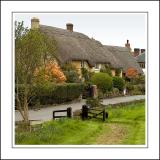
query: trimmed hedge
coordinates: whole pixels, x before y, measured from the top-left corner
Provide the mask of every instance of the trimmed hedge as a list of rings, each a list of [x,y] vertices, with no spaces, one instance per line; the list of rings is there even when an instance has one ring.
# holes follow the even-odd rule
[[[56,84],[41,85],[34,87],[34,91],[36,96],[35,95],[32,101],[29,105],[32,106],[37,105],[35,104],[40,103],[42,105],[50,104],[63,103],[69,101],[71,101],[75,99],[79,98],[83,91],[83,84],[79,83],[66,83],[62,84]],[[19,89],[19,90],[23,90],[22,84]],[[21,94],[23,94],[22,91]]]
[[[71,101],[75,99],[80,98],[78,97],[82,94],[83,90],[83,85],[79,83],[64,83],[66,84],[61,84],[50,86],[52,87],[47,88],[44,86],[42,87],[40,92],[38,93],[37,94],[40,101],[40,104],[44,105],[46,104],[63,103],[69,101]]]

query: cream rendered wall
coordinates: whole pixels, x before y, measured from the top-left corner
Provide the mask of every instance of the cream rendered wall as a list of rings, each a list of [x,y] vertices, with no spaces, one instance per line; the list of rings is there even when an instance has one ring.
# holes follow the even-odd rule
[[[92,72],[96,72],[96,73],[100,72],[100,70],[103,66],[103,64],[97,64],[99,65],[99,69],[98,69],[94,67],[90,67],[87,62],[88,61],[84,61],[84,69],[85,67],[88,71]],[[77,69],[80,76],[81,78],[81,61],[72,61],[71,64],[75,66]],[[116,70],[115,69],[111,69],[112,76],[115,76],[116,74]],[[121,70],[120,77],[122,77],[122,68]]]
[[[77,70],[79,75],[81,75],[81,61],[72,61],[71,64],[75,66]]]
[[[122,73],[122,68],[121,70],[120,76],[122,79],[123,74]]]
[[[112,76],[115,76],[116,74],[115,69],[111,69]]]
[[[78,72],[78,73],[80,76],[81,79],[81,61],[72,61],[71,64],[75,66],[77,68]],[[84,68],[88,69],[87,70],[92,72],[93,70],[94,69],[90,67],[86,61],[84,61]]]
[[[97,64],[99,68],[92,67],[92,70],[96,73],[100,72],[101,67],[102,69],[102,64]]]

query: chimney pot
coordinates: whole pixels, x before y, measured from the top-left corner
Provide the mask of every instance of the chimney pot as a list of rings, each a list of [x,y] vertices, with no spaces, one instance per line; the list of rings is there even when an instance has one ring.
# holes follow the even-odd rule
[[[31,20],[31,29],[38,29],[39,27],[39,19],[37,17],[33,17]]]
[[[138,48],[134,48],[135,53],[136,52],[139,52],[141,50]]]
[[[66,25],[66,29],[69,31],[73,32],[73,24],[71,23],[67,23]]]
[[[128,39],[127,42],[125,45],[125,47],[129,48],[131,50],[130,44]]]
[[[141,53],[145,53],[145,49],[141,49]]]
[[[140,49],[138,48],[134,48],[134,55],[135,57],[139,55],[140,53]]]

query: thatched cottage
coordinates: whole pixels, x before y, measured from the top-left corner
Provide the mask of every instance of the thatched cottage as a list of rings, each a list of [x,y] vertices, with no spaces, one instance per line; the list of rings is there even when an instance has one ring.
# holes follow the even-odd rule
[[[135,58],[139,64],[139,65],[142,69],[145,75],[146,71],[145,66],[145,52],[141,52],[141,54],[140,54],[136,57]]]
[[[115,73],[116,68],[117,69],[121,69],[121,74],[119,75],[125,75],[126,70],[131,67],[137,70],[139,74],[143,73],[141,68],[139,66],[135,59],[130,53],[130,49],[127,47],[125,47],[109,46],[101,44],[100,42],[81,33],[73,31],[73,24],[69,23],[66,24],[66,29],[63,29],[50,26],[42,25],[39,24],[39,19],[35,18],[31,18],[31,28],[34,29],[38,29],[46,35],[54,38],[56,42],[58,51],[56,57],[59,63],[63,64],[67,63],[71,63],[74,64],[79,71],[80,74],[81,72],[81,68],[85,67],[87,69],[91,71],[99,72],[103,65],[108,64],[111,68],[112,74],[114,77]]]

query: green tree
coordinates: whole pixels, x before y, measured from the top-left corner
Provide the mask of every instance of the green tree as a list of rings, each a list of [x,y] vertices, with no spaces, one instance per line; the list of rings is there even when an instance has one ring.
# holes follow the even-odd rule
[[[35,77],[35,70],[39,67],[45,65],[46,61],[53,58],[56,48],[55,41],[52,39],[41,33],[38,29],[34,30],[30,29],[24,27],[23,22],[15,22],[15,72],[16,92],[16,102],[17,108],[20,112],[24,120],[24,121],[28,121],[28,105],[32,99],[34,95],[33,88],[34,85],[36,85],[34,80],[39,77]],[[20,97],[20,86],[22,86],[23,84],[23,97]]]
[[[125,84],[125,82],[121,77],[115,76],[113,78],[113,87],[117,88],[121,91],[123,91]]]

